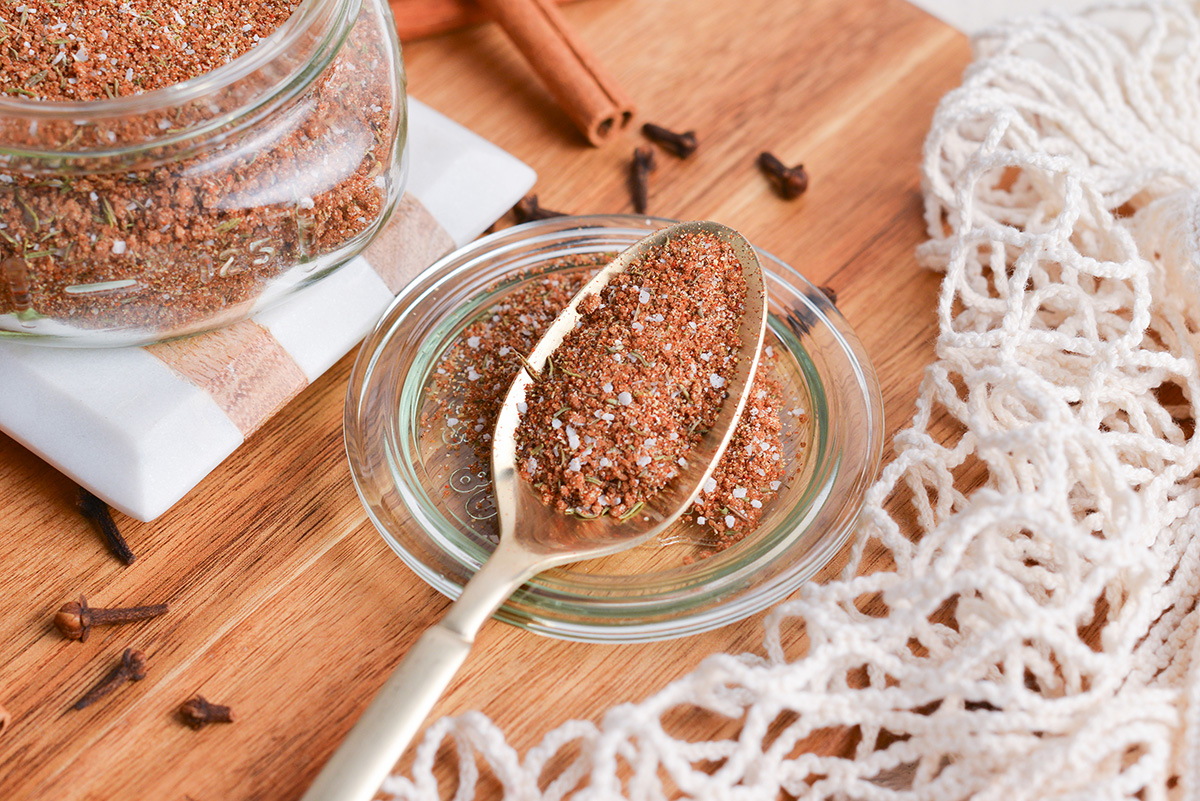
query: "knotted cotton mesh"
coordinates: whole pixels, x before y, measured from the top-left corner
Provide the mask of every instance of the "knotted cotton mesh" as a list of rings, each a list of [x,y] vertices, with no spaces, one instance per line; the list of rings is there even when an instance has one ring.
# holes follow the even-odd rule
[[[436,722],[424,739],[410,778],[393,777],[384,787],[407,799],[435,798],[434,760],[447,737],[459,747],[459,800],[474,798],[480,763],[496,775],[510,799],[1007,799],[1200,798],[1200,537],[1200,441],[1195,437],[1200,311],[1200,28],[1195,3],[1104,8],[1082,16],[1039,17],[1002,26],[976,39],[977,58],[959,87],[940,103],[927,141],[923,168],[929,241],[917,253],[924,266],[943,271],[936,359],[926,370],[913,420],[895,439],[896,454],[868,495],[850,565],[839,581],[806,587],[767,618],[764,655],[718,655],[643,702],[615,707],[597,724],[575,720],[553,731],[522,760],[485,716],[473,713]],[[690,742],[677,738],[663,719],[683,706],[726,715],[742,724],[732,739]],[[840,747],[809,753],[804,739],[819,731],[837,733]],[[809,640],[803,655],[784,654],[802,630]]]

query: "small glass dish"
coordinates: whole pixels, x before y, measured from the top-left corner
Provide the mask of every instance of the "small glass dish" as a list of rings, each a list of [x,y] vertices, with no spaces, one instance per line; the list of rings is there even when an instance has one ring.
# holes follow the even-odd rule
[[[705,544],[704,528],[681,520],[658,540],[616,555],[550,570],[532,579],[499,610],[498,617],[522,628],[562,639],[601,642],[649,641],[698,633],[737,621],[779,602],[828,563],[852,533],[866,489],[874,479],[880,459],[883,429],[882,402],[875,374],[858,339],[828,299],[793,268],[759,250],[770,296],[767,342],[776,354],[774,369],[784,389],[785,453],[792,477],[766,506],[760,527],[739,543],[718,552]],[[470,448],[456,448],[444,425],[428,425],[434,375],[443,356],[470,322],[525,282],[557,270],[562,258],[617,253],[670,220],[619,215],[558,218],[517,226],[479,240],[432,265],[402,292],[361,347],[350,381],[345,418],[347,452],[357,490],[376,528],[407,565],[438,591],[454,599],[495,546],[487,475],[469,471]]]

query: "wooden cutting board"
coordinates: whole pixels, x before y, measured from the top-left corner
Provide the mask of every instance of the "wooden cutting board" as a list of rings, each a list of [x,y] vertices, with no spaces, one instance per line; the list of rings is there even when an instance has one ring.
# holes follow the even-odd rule
[[[72,506],[73,486],[9,439],[0,437],[0,542],[5,556],[0,591],[0,702],[13,716],[0,738],[0,799],[147,799],[297,799],[419,631],[440,616],[447,603],[406,569],[376,534],[354,495],[341,444],[342,407],[350,356],[304,392],[171,512],[150,525],[122,521],[138,562],[126,568],[109,556]],[[863,340],[883,385],[889,436],[911,416],[922,367],[932,359],[938,277],[919,270],[912,251],[923,238],[918,168],[923,139],[938,99],[957,84],[970,55],[965,37],[901,0],[588,0],[564,11],[640,104],[640,120],[699,131],[701,150],[688,162],[663,157],[652,181],[651,211],[665,216],[722,220],[838,293],[838,303]],[[539,170],[543,205],[575,213],[629,211],[626,177],[630,153],[642,140],[634,129],[604,149],[589,149],[494,25],[416,42],[405,51],[413,94],[509,150]],[[596,720],[613,704],[642,699],[713,652],[761,649],[762,615],[692,638],[643,645],[599,646],[553,641],[500,624],[491,624],[435,714],[480,710],[497,722],[522,753],[550,728],[575,716]],[[87,643],[66,642],[49,626],[53,610],[82,591],[97,605],[170,601],[171,613],[147,624],[95,630]],[[81,713],[67,709],[130,645],[147,651],[148,678]],[[759,175],[754,159],[763,148],[808,167],[812,186],[799,202],[779,199]],[[236,707],[238,723],[192,732],[173,717],[176,706],[196,691]],[[697,739],[725,730],[729,722],[693,715],[679,725]],[[485,777],[482,797],[498,795],[498,784]],[[814,748],[842,747],[834,737]]]

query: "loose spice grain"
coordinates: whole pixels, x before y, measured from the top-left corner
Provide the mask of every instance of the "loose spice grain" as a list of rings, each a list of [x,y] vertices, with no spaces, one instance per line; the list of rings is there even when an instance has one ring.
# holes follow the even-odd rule
[[[24,323],[49,318],[79,329],[110,328],[180,333],[207,328],[244,315],[269,281],[294,268],[316,262],[369,232],[382,218],[388,196],[385,172],[393,163],[395,121],[389,87],[395,80],[395,57],[383,28],[369,23],[355,25],[341,51],[280,119],[267,118],[213,149],[166,151],[129,168],[122,163],[86,172],[46,173],[44,163],[25,164],[0,154],[0,315],[11,313]],[[136,94],[200,75],[238,57],[274,31],[294,11],[298,0],[142,1],[136,7],[97,0],[75,3],[29,0],[0,8],[0,88],[14,100],[88,100]],[[224,94],[158,114],[121,116],[104,123],[77,125],[68,120],[26,125],[19,117],[0,121],[0,149],[28,147],[53,151],[151,143],[232,109],[217,108],[220,102],[246,102],[232,87]]]
[[[468,471],[485,479],[490,471],[491,433],[509,386],[522,366],[522,357],[532,349],[556,317],[590,277],[595,268],[611,259],[609,254],[594,257],[578,256],[543,264],[544,275],[524,279],[521,287],[486,309],[461,331],[434,369],[431,393],[437,400],[422,422],[425,427],[444,426],[453,449],[470,447],[474,460]],[[686,519],[708,532],[694,539],[714,551],[729,547],[756,528],[764,511],[781,488],[788,468],[783,459],[781,408],[782,389],[775,372],[774,351],[768,346],[761,360],[745,411],[722,460]]]

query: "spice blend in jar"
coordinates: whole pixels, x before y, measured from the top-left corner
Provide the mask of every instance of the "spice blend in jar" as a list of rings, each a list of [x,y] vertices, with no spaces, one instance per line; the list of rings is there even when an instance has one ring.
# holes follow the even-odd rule
[[[523,356],[531,351],[553,321],[599,267],[611,260],[612,253],[589,257],[572,257],[540,266],[540,276],[523,279],[522,285],[468,324],[440,360],[433,375],[431,394],[436,400],[425,416],[424,426],[443,425],[452,449],[467,448],[474,458],[470,466],[455,473],[475,477],[485,486],[489,484],[492,430],[509,387],[521,368]],[[763,513],[783,484],[789,465],[785,462],[780,411],[782,385],[775,374],[773,351],[768,347],[760,363],[745,410],[720,463],[686,519],[702,527],[703,532],[687,537],[709,548],[720,549],[733,544],[757,527]],[[602,392],[603,383],[593,382],[591,391]],[[443,492],[452,495],[449,483]]]
[[[0,199],[0,330],[60,335],[91,330],[124,332],[141,341],[203,330],[246,316],[277,278],[282,292],[320,276],[357,252],[382,222],[398,191],[398,138],[403,126],[402,81],[398,53],[379,0],[364,0],[359,13],[338,21],[347,0],[316,0],[298,10],[299,0],[142,0],[138,3],[27,1],[0,10]],[[257,61],[203,85],[177,86],[261,51]],[[294,13],[297,19],[286,41],[271,37]],[[180,98],[145,94],[162,89],[181,91]],[[344,44],[334,50],[339,24],[346,26]]]

